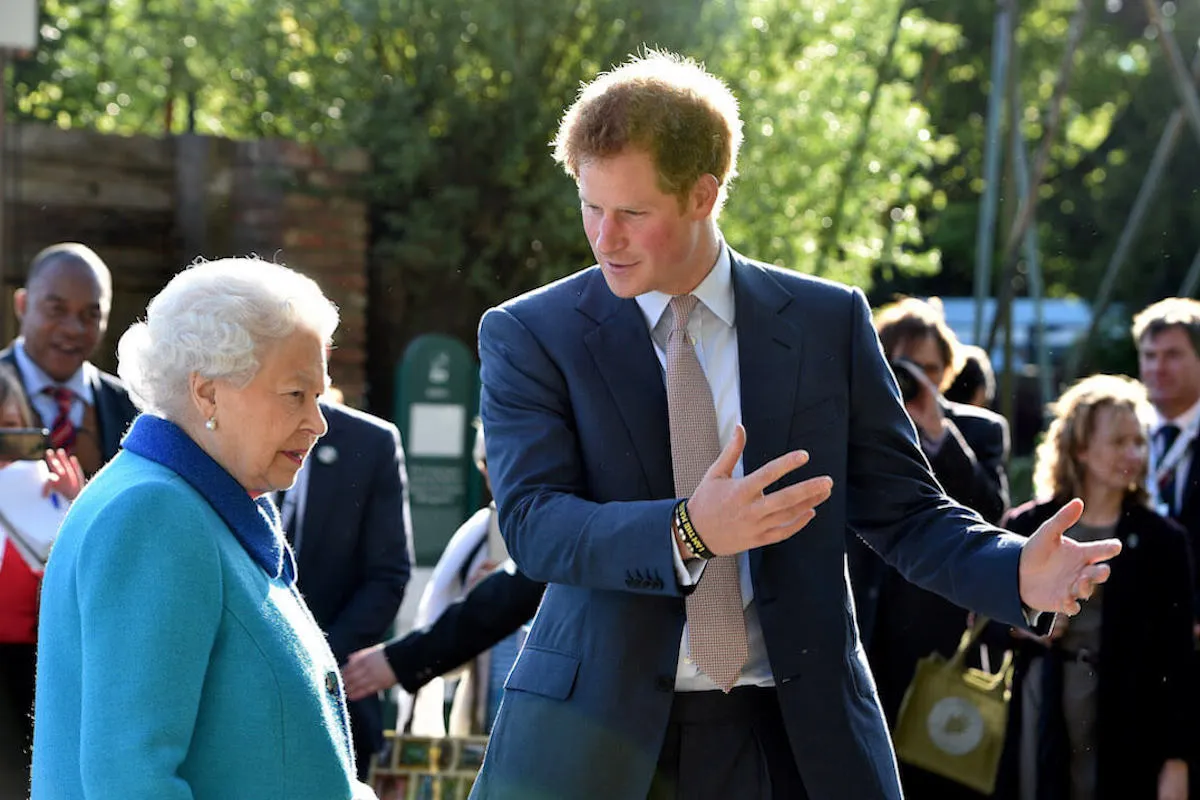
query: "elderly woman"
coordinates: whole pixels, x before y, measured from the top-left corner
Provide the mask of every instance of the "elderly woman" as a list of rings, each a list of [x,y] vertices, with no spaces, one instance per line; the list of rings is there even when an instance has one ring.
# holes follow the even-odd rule
[[[1006,526],[1026,535],[1076,495],[1084,500],[1084,513],[1070,535],[1081,542],[1117,536],[1125,548],[1111,563],[1112,575],[1073,618],[1059,617],[1049,637],[1021,641],[1010,721],[1009,775],[1018,774],[1020,785],[997,796],[1083,800],[1151,798],[1184,800],[1188,794],[1187,756],[1190,752],[1193,722],[1188,719],[1188,667],[1192,649],[1191,579],[1185,533],[1148,508],[1145,489],[1147,450],[1142,420],[1147,400],[1142,385],[1125,377],[1098,375],[1084,379],[1065,392],[1054,406],[1055,417],[1036,455],[1035,486],[1043,499],[1014,510]]]
[[[124,449],[85,489],[67,515],[47,567],[42,598],[32,784],[34,798],[264,798],[328,800],[375,796],[357,781],[343,691],[334,657],[294,585],[294,561],[281,533],[271,493],[289,487],[326,425],[317,403],[327,384],[325,353],[339,316],[314,282],[282,266],[249,259],[231,259],[193,266],[177,275],[148,306],[147,320],[130,327],[119,343],[119,371],[143,411],[124,440]]]

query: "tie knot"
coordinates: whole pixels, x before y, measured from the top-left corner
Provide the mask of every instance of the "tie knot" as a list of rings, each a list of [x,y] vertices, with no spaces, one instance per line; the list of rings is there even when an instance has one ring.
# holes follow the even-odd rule
[[[1169,423],[1162,426],[1159,430],[1158,434],[1162,442],[1162,447],[1164,451],[1170,449],[1178,437],[1181,431],[1178,425]]]
[[[69,407],[74,399],[75,394],[71,389],[61,386],[48,386],[43,388],[42,392],[54,399],[60,408],[65,406]]]
[[[671,297],[670,306],[674,319],[674,323],[673,330],[682,330],[686,329],[689,317],[692,312],[695,308],[698,302],[698,298],[693,295],[689,294]]]

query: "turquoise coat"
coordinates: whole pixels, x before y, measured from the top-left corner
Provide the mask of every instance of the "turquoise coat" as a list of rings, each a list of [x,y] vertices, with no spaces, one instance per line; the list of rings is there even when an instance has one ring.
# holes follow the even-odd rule
[[[267,499],[253,500],[175,425],[145,415],[136,421],[120,454],[85,488],[66,518],[46,569],[41,608],[32,782],[34,800],[89,799],[331,800],[357,796],[349,726],[338,668],[322,634],[295,588],[292,556],[279,532],[276,510]]]

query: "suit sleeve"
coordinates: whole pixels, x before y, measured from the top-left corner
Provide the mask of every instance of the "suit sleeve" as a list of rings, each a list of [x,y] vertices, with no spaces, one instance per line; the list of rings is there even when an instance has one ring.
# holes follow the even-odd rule
[[[970,427],[965,421],[961,429],[954,420],[948,419],[948,429],[940,449],[929,460],[935,476],[952,499],[975,511],[987,521],[996,524],[1008,508],[1009,500],[1007,477],[1004,466],[1008,448],[1008,434],[1003,424],[984,420],[972,420]]]
[[[339,664],[343,664],[350,653],[375,643],[393,622],[411,573],[411,526],[404,456],[397,429],[390,425],[390,431],[377,434],[374,458],[370,469],[371,481],[365,500],[366,505],[359,545],[360,580],[355,591],[328,627],[329,645]]]
[[[489,649],[519,628],[535,614],[546,586],[519,573],[498,569],[481,581],[463,597],[449,606],[434,623],[390,642],[385,647],[384,652],[400,684],[406,691],[415,692],[431,680],[464,664]]]
[[[1018,567],[1023,538],[988,525],[978,514],[948,499],[929,469],[874,330],[865,297],[855,289],[850,313],[851,333],[846,356],[850,364],[850,406],[847,487],[848,526],[908,580],[959,605],[1014,626],[1028,628],[1020,601]]]
[[[488,442],[489,471],[500,514],[500,527],[510,554],[520,570],[533,580],[609,590],[665,595],[682,593],[675,577],[670,526],[674,500],[597,503],[588,499],[585,468],[579,447],[569,390],[563,374],[523,322],[503,307],[486,312],[479,329],[482,385],[481,412]]]
[[[208,664],[222,613],[222,572],[216,542],[195,528],[202,510],[180,507],[180,494],[162,485],[142,485],[127,490],[86,534],[85,558],[75,564],[80,616],[82,620],[81,739],[78,765],[85,796],[97,800],[139,797],[184,800],[194,795],[178,770],[188,753]]]

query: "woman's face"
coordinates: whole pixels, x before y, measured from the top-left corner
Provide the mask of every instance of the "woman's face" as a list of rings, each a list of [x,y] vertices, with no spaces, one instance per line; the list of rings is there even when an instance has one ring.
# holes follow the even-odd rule
[[[216,430],[199,429],[208,451],[251,495],[256,495],[290,488],[308,453],[328,428],[317,402],[327,385],[325,344],[314,332],[299,328],[289,336],[264,348],[259,357],[261,366],[254,378],[241,389],[224,380],[214,382]]]
[[[1133,411],[1125,407],[1104,406],[1095,411],[1094,429],[1086,447],[1076,455],[1081,468],[1083,482],[1086,492],[1125,492],[1130,485],[1142,482],[1147,462],[1147,443],[1144,430]]]

